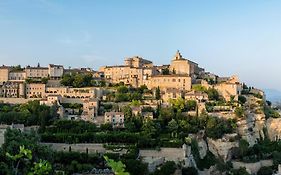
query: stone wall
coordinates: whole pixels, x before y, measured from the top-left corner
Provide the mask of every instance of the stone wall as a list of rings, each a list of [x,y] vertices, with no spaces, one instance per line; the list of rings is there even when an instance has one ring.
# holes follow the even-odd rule
[[[181,148],[161,148],[161,150],[140,150],[140,156],[143,157],[148,157],[159,158],[164,157],[166,161],[172,161],[179,162],[184,160],[185,158],[185,150]]]
[[[23,98],[0,98],[0,102],[3,103],[17,104],[21,104],[26,103],[29,101],[37,100],[41,100],[38,98],[31,98],[27,99]]]

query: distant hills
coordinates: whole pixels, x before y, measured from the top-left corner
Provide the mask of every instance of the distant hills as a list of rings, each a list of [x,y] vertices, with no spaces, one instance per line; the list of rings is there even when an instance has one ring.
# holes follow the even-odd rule
[[[279,102],[281,102],[281,92],[277,90],[273,89],[264,89],[266,95],[266,99],[274,103]]]

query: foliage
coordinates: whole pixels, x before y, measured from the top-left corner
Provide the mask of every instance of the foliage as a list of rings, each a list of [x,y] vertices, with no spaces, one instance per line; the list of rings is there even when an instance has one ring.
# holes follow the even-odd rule
[[[124,162],[126,166],[126,171],[127,171],[132,175],[144,175],[148,174],[148,171],[147,164],[146,164],[139,160],[131,159],[125,159]]]
[[[272,167],[261,167],[257,173],[257,175],[272,175],[273,173],[273,171]]]
[[[158,86],[155,91],[155,98],[156,100],[160,100],[161,98],[161,94],[160,87]]]
[[[191,151],[194,157],[194,159],[196,163],[199,170],[209,169],[213,164],[214,166],[217,161],[214,155],[209,151],[208,151],[206,155],[202,160],[200,157],[198,145],[198,142],[194,139],[192,139],[191,146]]]
[[[250,175],[246,170],[246,168],[239,168],[241,169],[233,170],[232,169],[232,174],[235,175]]]
[[[225,134],[234,132],[234,130],[236,127],[235,120],[230,119],[226,120],[215,117],[209,117],[206,124],[206,135],[211,138],[216,139],[220,138]]]
[[[218,91],[217,90],[213,88],[209,88],[206,92],[208,95],[209,100],[212,100],[219,101],[219,96],[220,98]]]
[[[239,103],[244,104],[245,104],[245,103],[247,100],[245,96],[241,95],[239,95],[238,98]]]
[[[73,74],[64,74],[60,83],[65,86],[71,86],[77,88],[86,87],[95,86],[99,84],[94,81],[93,82],[93,78],[92,74],[88,73],[81,74],[75,73],[71,73]]]
[[[64,120],[63,120],[56,120],[52,126],[48,127],[48,132],[55,133],[74,133],[78,134],[88,132],[94,132],[98,131],[98,130],[95,124],[89,122],[83,121]]]
[[[54,107],[49,107],[44,105],[40,105],[38,101],[34,100],[36,101],[30,101],[27,103],[19,105],[12,106],[4,105],[0,107],[0,111],[2,111],[0,114],[0,123],[4,123],[9,125],[14,123],[15,124],[23,124],[26,126],[34,125],[38,125],[42,128],[43,128],[47,125],[51,124],[52,120],[56,118],[57,118],[56,110],[58,110]]]
[[[207,89],[203,86],[199,84],[194,84],[196,85],[192,85],[192,89],[198,92],[207,92]]]
[[[176,165],[175,162],[172,161],[168,161],[164,163],[160,168],[161,169],[157,169],[154,173],[154,175],[170,175],[174,173],[176,169]]]
[[[40,162],[34,162],[34,167],[31,167],[32,155],[32,151],[28,149],[24,149],[26,148],[24,146],[20,146],[20,150],[18,154],[14,155],[9,154],[7,151],[6,156],[12,160],[12,166],[14,174],[17,175],[19,172],[30,175],[48,175],[52,171],[52,167],[49,162],[45,160],[43,162],[40,158]],[[25,164],[23,165],[21,170],[21,164]]]
[[[106,156],[104,156],[104,158],[109,166],[112,168],[113,172],[117,175],[129,175],[129,173],[127,172],[125,172],[125,168],[126,166],[120,161],[117,162],[112,159],[110,159]]]
[[[234,112],[236,116],[240,118],[245,116],[245,111],[243,107],[236,107]]]
[[[187,167],[189,168],[182,168],[182,175],[198,175],[198,172],[196,168],[192,167]]]
[[[21,146],[23,146],[27,149],[32,150],[33,153],[32,158],[32,159],[36,161],[40,159],[45,160],[52,161],[52,153],[50,149],[48,147],[38,144],[39,140],[39,136],[34,132],[27,133],[23,133],[18,130],[16,130],[8,129],[5,133],[4,138],[5,136],[5,142],[2,146],[4,152],[14,153],[18,153],[19,152],[18,148]]]
[[[280,114],[275,110],[270,107],[271,106],[264,105],[264,110],[263,108],[266,118],[279,118],[280,116]]]
[[[162,68],[162,75],[169,75],[170,73],[170,72],[168,68],[164,68],[163,70]]]

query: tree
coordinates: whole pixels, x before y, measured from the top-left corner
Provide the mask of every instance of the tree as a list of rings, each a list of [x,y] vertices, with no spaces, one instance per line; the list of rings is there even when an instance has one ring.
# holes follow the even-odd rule
[[[273,168],[271,167],[261,167],[259,171],[258,170],[257,175],[272,175],[273,173]]]
[[[126,161],[125,159],[126,170],[132,175],[144,175],[148,174],[147,164],[146,164],[139,160],[131,159],[127,159]]]
[[[209,88],[207,91],[208,96],[209,100],[213,100],[218,101],[219,99],[219,94],[217,90],[213,88]]]
[[[250,175],[246,170],[246,168],[244,167],[236,170],[232,170],[232,174],[235,175]]]
[[[240,118],[244,116],[245,114],[244,108],[242,107],[236,107],[234,113],[235,111],[235,115]]]
[[[178,98],[176,99],[169,99],[169,103],[170,103],[172,107],[173,105],[173,107],[176,111],[180,113],[184,111],[185,107],[185,100],[182,98]]]
[[[40,158],[40,162],[36,163],[37,162],[32,163],[34,164],[34,167],[29,167],[33,164],[29,164],[32,162],[32,151],[28,149],[27,150],[24,146],[20,146],[20,150],[18,154],[14,155],[9,154],[7,151],[6,156],[12,160],[12,166],[14,174],[16,175],[20,172],[21,174],[36,175],[49,175],[52,170],[52,168],[49,162],[45,160],[43,162]],[[20,169],[20,165],[23,164],[23,169]]]
[[[156,100],[160,100],[161,98],[161,92],[159,86],[158,86],[155,91],[155,96]]]
[[[170,72],[168,68],[164,68],[163,70],[162,68],[162,75],[169,75],[170,73]]]
[[[157,175],[170,175],[174,173],[176,169],[176,165],[174,161],[168,161],[162,165],[160,169],[161,170],[156,170],[154,174]]]
[[[239,141],[239,147],[240,153],[242,157],[245,156],[249,148],[249,144],[246,140],[242,139]]]
[[[171,133],[176,133],[179,127],[178,124],[175,119],[172,119],[168,124],[168,128]]]
[[[160,129],[160,128],[154,121],[150,120],[149,120],[143,124],[142,129],[143,132],[145,136],[149,137],[147,138],[152,138],[156,137]]]
[[[238,100],[241,104],[245,104],[245,103],[247,100],[245,96],[241,95],[238,96]]]
[[[182,175],[198,175],[198,170],[197,172],[196,168],[192,167],[187,167],[189,168],[182,168]]]
[[[120,86],[117,88],[117,92],[120,93],[127,93],[128,92],[128,88],[125,86]]]
[[[106,161],[109,167],[110,166],[112,168],[113,172],[117,175],[131,175],[127,172],[125,172],[125,170],[126,166],[120,161],[117,162],[112,159],[110,159],[106,156],[104,156],[104,158]]]
[[[186,106],[188,111],[195,110],[196,110],[197,104],[198,103],[194,100],[187,100],[186,102]]]

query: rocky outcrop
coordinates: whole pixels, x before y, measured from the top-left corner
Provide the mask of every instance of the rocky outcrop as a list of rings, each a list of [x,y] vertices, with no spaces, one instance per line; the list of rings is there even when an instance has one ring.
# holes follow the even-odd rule
[[[246,163],[242,162],[232,161],[233,167],[234,169],[238,169],[242,167],[242,168],[245,167],[248,173],[251,174],[255,174],[259,171],[261,167],[266,167],[271,166],[273,165],[273,161],[271,160],[261,160],[261,161],[253,163]]]
[[[235,147],[238,147],[238,143],[236,142],[230,142],[230,141],[225,139],[225,138],[215,140],[208,138],[208,144],[210,153],[211,152],[217,157],[218,157],[222,158],[225,162],[229,160],[230,160],[231,156],[231,149]]]
[[[218,171],[215,166],[212,166],[208,169],[203,170],[205,171],[198,171],[198,175],[221,175],[221,172]]]
[[[264,129],[266,125],[265,121],[265,116],[263,113],[259,114],[256,114],[248,111],[246,114],[246,119],[243,119],[237,122],[238,128],[238,132],[241,137],[249,142],[250,146],[252,146],[257,142],[257,138],[258,139],[264,138],[264,134],[263,129]]]
[[[268,136],[271,141],[273,141],[281,139],[281,118],[269,118],[266,123],[267,130],[268,132]]]
[[[208,148],[206,141],[202,139],[201,139],[199,140],[198,141],[198,147],[200,158],[202,159],[206,156]]]

